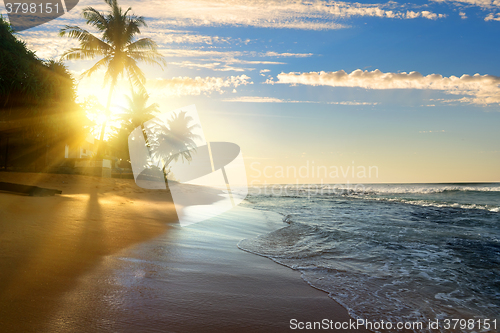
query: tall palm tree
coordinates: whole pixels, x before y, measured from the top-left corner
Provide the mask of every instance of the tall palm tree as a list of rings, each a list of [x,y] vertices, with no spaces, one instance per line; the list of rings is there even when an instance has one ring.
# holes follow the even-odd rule
[[[106,107],[106,112],[108,117],[111,98],[119,76],[127,74],[132,90],[134,84],[144,91],[145,75],[136,63],[142,61],[148,64],[162,66],[166,63],[157,49],[157,44],[149,38],[136,39],[141,27],[147,26],[143,17],[130,14],[130,7],[124,12],[116,0],[104,0],[110,6],[110,11],[102,14],[92,7],[87,7],[81,12],[87,24],[96,29],[102,35],[98,37],[89,32],[77,26],[66,26],[60,30],[60,36],[68,36],[78,40],[80,44],[78,48],[72,48],[63,54],[61,58],[68,60],[91,59],[102,57],[91,68],[84,72],[82,76],[89,76],[101,68],[106,68],[104,86],[111,80]],[[103,122],[100,137],[99,151],[101,150],[107,121]],[[99,157],[103,152],[98,152]]]

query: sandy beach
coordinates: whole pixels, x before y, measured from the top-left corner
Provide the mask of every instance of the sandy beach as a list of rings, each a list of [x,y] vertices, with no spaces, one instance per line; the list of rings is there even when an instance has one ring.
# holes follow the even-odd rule
[[[106,179],[85,176],[13,173],[0,173],[0,181],[31,185],[62,190],[63,194],[50,197],[32,197],[0,192],[0,286],[0,316],[3,327],[10,331],[38,331],[49,312],[56,308],[62,295],[73,288],[80,275],[94,268],[105,257],[132,245],[155,237],[166,231],[170,222],[176,220],[176,215],[170,203],[168,193],[142,189],[137,187],[132,180]]]
[[[167,192],[139,189],[132,180],[92,178],[86,176],[0,173],[0,180],[63,190],[63,194],[52,197],[30,197],[0,192],[1,217],[0,229],[0,320],[7,331],[34,332],[102,332],[289,331],[292,318],[302,322],[319,320],[350,321],[347,311],[322,292],[307,285],[300,277],[300,273],[279,265],[266,258],[245,252],[237,248],[238,241],[284,226],[278,215],[244,208],[237,208],[213,219],[183,228],[179,226]]]

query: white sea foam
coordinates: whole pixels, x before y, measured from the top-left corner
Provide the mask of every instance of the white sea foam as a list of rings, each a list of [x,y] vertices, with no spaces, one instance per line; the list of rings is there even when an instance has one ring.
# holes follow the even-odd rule
[[[423,321],[439,319],[497,318],[500,311],[500,218],[496,213],[500,212],[498,186],[484,185],[462,186],[463,190],[439,185],[426,185],[428,190],[422,190],[422,185],[404,185],[376,185],[385,188],[386,194],[364,194],[357,196],[327,195],[312,197],[302,194],[288,196],[250,195],[248,200],[255,208],[272,210],[283,214],[287,223],[283,229],[252,239],[243,240],[238,246],[242,249],[268,257],[277,262],[302,272],[302,276],[311,286],[328,292],[331,297],[348,309],[352,317],[378,321]],[[446,332],[443,328],[434,332]]]
[[[451,208],[472,209],[476,209],[487,210],[491,212],[500,212],[500,207],[491,205],[470,204],[454,203],[440,202],[428,200],[411,200],[399,198],[382,198],[377,197],[373,198],[365,198],[371,200],[383,201],[394,202],[398,202],[406,204],[416,205],[424,207]]]

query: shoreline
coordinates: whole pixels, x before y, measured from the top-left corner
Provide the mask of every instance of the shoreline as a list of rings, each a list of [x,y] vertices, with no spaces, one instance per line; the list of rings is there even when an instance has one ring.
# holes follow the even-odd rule
[[[46,332],[82,331],[85,326],[103,332],[252,332],[261,331],[290,332],[290,320],[295,319],[300,322],[313,322],[325,319],[341,322],[353,320],[341,305],[329,298],[328,294],[312,287],[302,280],[301,273],[276,263],[269,259],[240,250],[236,245],[241,239],[256,236],[282,226],[277,214],[238,207],[215,218],[185,227],[173,225],[167,233],[106,258],[96,269],[82,277],[78,286],[71,292],[66,294],[60,309],[51,319]],[[361,330],[339,330],[343,332],[369,332]]]
[[[61,196],[46,198],[26,197],[0,193],[2,209],[6,201],[11,202],[10,219],[22,217],[18,230],[39,238],[38,247],[44,255],[35,255],[35,248],[24,253],[25,266],[32,273],[22,279],[30,283],[16,282],[16,293],[3,289],[1,295],[1,317],[5,327],[20,331],[55,332],[82,331],[117,332],[183,332],[188,331],[221,332],[290,331],[290,320],[295,319],[300,322],[312,322],[327,319],[341,322],[353,320],[344,308],[325,293],[308,285],[301,277],[299,272],[278,264],[267,258],[241,250],[236,245],[243,239],[257,236],[284,226],[278,214],[239,207],[216,218],[186,227],[173,223],[172,206],[165,210],[165,200],[159,200],[159,191],[140,189],[128,180],[60,175],[47,175],[29,184],[50,187],[54,182],[68,180]],[[6,230],[5,224],[0,224],[2,240],[11,240],[8,244],[2,241],[1,252],[2,258],[23,246],[28,246],[28,241],[21,242]],[[20,260],[19,255],[3,261],[1,279],[12,278],[21,268],[14,269],[7,266]],[[38,223],[30,223],[30,215],[20,204],[28,204],[38,209]],[[81,224],[86,221],[104,225],[87,226],[90,231],[84,234]],[[73,250],[72,241],[81,241],[83,235],[85,247]],[[16,177],[26,177],[26,173],[15,177],[10,173],[9,181],[16,182]],[[89,201],[97,211],[89,212]],[[39,230],[52,225],[51,232]],[[84,216],[80,221],[74,217],[79,213]],[[369,332],[361,329],[354,332]],[[33,173],[32,178],[41,176]],[[102,246],[109,243],[115,246]]]

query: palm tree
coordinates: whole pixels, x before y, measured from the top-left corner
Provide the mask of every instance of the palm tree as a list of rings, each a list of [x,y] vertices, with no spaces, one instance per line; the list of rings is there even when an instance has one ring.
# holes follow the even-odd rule
[[[183,160],[191,161],[192,157],[192,152],[196,151],[196,145],[195,140],[200,137],[192,132],[198,125],[190,125],[190,123],[195,120],[190,116],[186,116],[186,111],[180,111],[177,115],[173,115],[167,122],[168,127],[163,124],[158,122],[151,132],[155,135],[150,141],[152,156],[162,161],[163,165],[162,170],[165,176],[168,174],[167,167],[172,161],[177,161],[180,157]]]
[[[118,116],[122,123],[122,127],[126,129],[130,133],[136,128],[144,125],[142,124],[154,118],[155,114],[159,112],[159,106],[156,102],[147,106],[147,102],[150,96],[145,92],[133,92],[131,97],[125,96],[128,104],[128,108],[124,109],[124,112]]]
[[[113,148],[115,157],[116,155],[128,161],[129,160],[128,143],[128,137],[133,130],[141,125],[141,127],[147,146],[149,147],[148,141],[145,129],[143,124],[148,121],[154,118],[159,111],[159,106],[156,102],[147,106],[147,103],[149,96],[146,92],[133,92],[132,97],[126,96],[128,107],[123,109],[123,113],[117,116],[117,120],[121,121],[121,126],[118,128],[114,128],[114,132],[109,141],[109,145]]]
[[[157,44],[149,38],[136,39],[136,35],[140,34],[140,28],[147,26],[143,17],[129,14],[130,7],[124,12],[118,5],[117,0],[104,0],[110,7],[109,13],[101,13],[92,7],[87,7],[81,12],[87,24],[97,29],[101,36],[97,37],[90,32],[77,26],[66,26],[60,30],[60,36],[68,36],[78,40],[80,44],[78,48],[72,48],[63,54],[61,58],[68,60],[91,59],[102,57],[91,68],[84,72],[82,76],[89,76],[101,68],[106,68],[104,86],[111,80],[106,107],[106,112],[108,117],[111,98],[119,76],[126,72],[133,92],[133,84],[144,90],[145,77],[137,62],[142,61],[148,64],[162,66],[166,63],[157,49]],[[107,121],[103,122],[100,137],[99,151],[101,150]],[[101,155],[102,151],[97,154]]]

